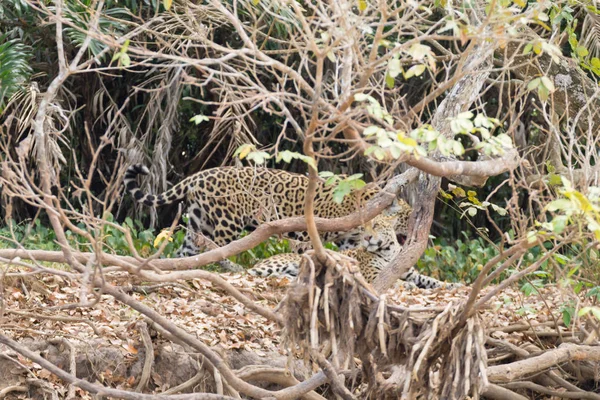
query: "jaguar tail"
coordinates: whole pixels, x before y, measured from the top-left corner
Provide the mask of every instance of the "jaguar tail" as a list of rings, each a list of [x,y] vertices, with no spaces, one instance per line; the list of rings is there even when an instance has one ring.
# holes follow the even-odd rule
[[[127,190],[133,197],[137,201],[148,206],[154,207],[172,203],[176,201],[181,200],[187,195],[187,186],[182,182],[179,183],[163,193],[155,195],[144,193],[139,186],[136,179],[138,175],[148,175],[149,171],[147,167],[137,164],[129,167],[126,172],[124,178],[124,184]]]

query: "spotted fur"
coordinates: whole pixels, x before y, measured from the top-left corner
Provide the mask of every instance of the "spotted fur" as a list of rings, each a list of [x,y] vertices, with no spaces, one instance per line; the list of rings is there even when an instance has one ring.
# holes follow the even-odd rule
[[[366,226],[361,228],[362,238],[359,247],[340,252],[358,261],[360,271],[368,282],[374,281],[380,271],[390,263],[401,249],[401,244],[397,241],[395,226],[399,215],[381,215],[376,217],[372,222],[372,226]],[[248,271],[251,275],[260,276],[276,276],[294,278],[298,275],[302,255],[293,253],[284,253],[269,258],[260,262]],[[460,287],[462,284],[448,283],[420,274],[412,268],[401,277],[409,286],[428,289],[442,287],[451,288]]]
[[[139,202],[148,206],[155,207],[183,200],[187,201],[189,219],[188,228],[183,245],[177,252],[177,256],[192,256],[203,250],[197,244],[196,233],[201,233],[217,245],[222,246],[238,238],[244,229],[252,230],[265,222],[289,217],[302,216],[308,181],[306,176],[275,169],[244,167],[222,167],[205,170],[188,177],[178,183],[170,189],[158,195],[146,194],[140,189],[136,180],[138,175],[148,175],[148,169],[141,165],[133,165],[126,171],[124,182],[127,191]],[[326,218],[342,217],[355,211],[360,203],[367,200],[377,193],[377,188],[370,188],[348,195],[340,205],[333,200],[333,186],[326,186],[320,180],[314,203],[316,216]],[[352,230],[351,232],[327,232],[322,235],[323,240],[335,242],[341,249],[355,247],[361,234]],[[405,234],[411,207],[403,201],[399,200],[389,209],[393,210],[400,209],[405,210],[406,217],[397,226],[399,233]],[[308,241],[307,232],[290,232],[284,236],[297,241]]]

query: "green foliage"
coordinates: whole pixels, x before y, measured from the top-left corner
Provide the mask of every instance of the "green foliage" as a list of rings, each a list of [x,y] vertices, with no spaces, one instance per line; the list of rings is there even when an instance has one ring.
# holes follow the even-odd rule
[[[31,224],[13,224],[14,238],[27,249],[48,250],[60,250],[54,231],[43,224],[38,218]],[[152,229],[146,229],[140,221],[127,217],[120,226],[130,231],[132,245],[141,257],[148,257],[157,251],[161,244],[160,235],[164,237],[164,233],[157,233]],[[273,237],[252,249],[230,258],[230,260],[247,267],[254,265],[257,261],[277,254],[291,252],[288,241]],[[129,244],[124,231],[110,224],[104,224],[101,234],[103,244],[103,250],[110,254],[127,256],[132,255]],[[185,235],[185,229],[179,229],[169,238],[162,255],[167,258],[174,257],[176,250],[182,245]],[[91,251],[90,244],[68,229],[65,233],[69,244],[79,251]],[[1,227],[0,232],[0,248],[15,248],[10,227]],[[105,217],[106,222],[114,223],[114,217],[108,213]],[[85,225],[80,224],[78,228],[85,229]],[[245,231],[242,236],[248,235]],[[329,244],[327,248],[333,248]]]
[[[366,184],[362,179],[363,174],[356,174],[346,177],[336,175],[328,171],[324,171],[319,174],[321,178],[327,178],[324,186],[336,185],[333,194],[333,200],[340,205],[344,200],[345,197],[353,191],[363,188]]]
[[[38,218],[31,224],[13,224],[14,238],[26,248],[44,250],[60,250],[54,231],[46,226]],[[148,257],[157,250],[153,246],[155,238],[154,230],[144,228],[141,222],[126,218],[121,227],[130,230],[132,245],[142,257]],[[110,254],[125,255],[131,255],[130,248],[124,231],[113,225],[104,224],[100,235],[103,245],[103,250]],[[69,244],[79,251],[92,251],[90,243],[68,229],[65,233]],[[173,236],[174,240],[167,245],[163,253],[167,257],[172,256],[183,240],[185,234],[184,230],[179,230]],[[0,248],[15,248],[10,227],[2,227],[0,231]],[[106,221],[115,223],[112,214],[106,214]],[[86,228],[83,224],[79,224],[79,228],[85,230]]]
[[[589,197],[574,189],[570,181],[561,176],[563,186],[560,190],[560,193],[563,197],[551,202],[546,206],[546,210],[554,214],[554,216],[550,222],[540,224],[541,228],[555,233],[560,234],[570,225],[576,225],[580,231],[586,229],[593,234],[596,240],[600,240],[600,188],[596,187],[588,187]]]
[[[25,224],[13,225],[12,230],[8,227],[0,228],[0,248],[15,248],[15,244],[11,241],[14,232],[14,239],[22,244],[25,248],[29,248],[43,250],[59,250],[59,247],[55,241],[56,237],[54,231],[43,225],[40,220],[36,220],[31,224]]]
[[[85,32],[90,27],[95,11],[92,7],[96,3],[92,0],[82,0],[80,1],[69,1],[65,3],[65,17],[78,28],[68,26],[64,28],[67,37],[77,46],[81,46],[86,38]],[[112,35],[114,37],[121,37],[127,32],[128,28],[121,20],[127,21],[130,20],[130,12],[128,9],[119,7],[105,9],[99,21],[98,28],[100,32]],[[94,39],[92,39],[89,45],[89,51],[95,56],[99,56],[102,51],[106,49],[106,45]],[[121,64],[125,66],[129,58],[125,52],[118,52]],[[123,46],[126,52],[127,47]]]
[[[252,161],[258,165],[264,164],[268,159],[272,158],[272,155],[264,151],[257,150],[255,146],[251,144],[244,144],[239,147],[234,154],[234,157],[239,157],[240,160],[243,160],[245,158]]]
[[[491,259],[498,254],[496,248],[488,244],[481,238],[471,240],[465,235],[465,242],[459,239],[452,243],[448,243],[443,239],[436,240],[437,243],[432,246],[427,248],[422,256],[417,263],[417,268],[427,275],[440,279],[448,281],[461,281],[469,283],[473,281],[478,275],[482,267]]]
[[[4,107],[6,102],[10,96],[18,90],[29,80],[32,70],[28,63],[31,56],[31,48],[20,43],[19,39],[7,40],[6,34],[0,37],[0,112]]]
[[[567,302],[562,304],[560,308],[560,313],[561,311],[563,321],[566,327],[570,327],[572,319],[575,314],[575,304],[572,302]]]
[[[134,221],[128,217],[121,226],[129,230],[133,246],[140,256],[144,257],[148,257],[158,250],[159,245],[156,241],[156,232],[152,229],[146,229],[140,221]],[[102,236],[105,247],[110,253],[121,255],[131,255],[130,248],[125,233],[120,229],[114,226],[108,224],[103,226]],[[168,257],[173,256],[175,252],[183,242],[185,231],[181,229],[174,233],[172,240],[166,246],[162,254],[163,256]],[[109,214],[105,217],[108,222],[113,222],[113,216]],[[158,245],[154,246],[155,242]]]
[[[266,241],[260,244],[254,248],[246,251],[236,256],[230,258],[230,260],[245,267],[250,267],[260,260],[265,259],[277,254],[286,253],[291,252],[288,240],[275,237],[271,237]],[[243,232],[242,237],[247,235],[249,233]]]

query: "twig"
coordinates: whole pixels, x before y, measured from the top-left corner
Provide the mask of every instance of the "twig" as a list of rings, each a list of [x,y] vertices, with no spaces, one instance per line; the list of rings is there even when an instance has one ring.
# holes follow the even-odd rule
[[[138,329],[140,332],[142,340],[145,350],[144,363],[141,376],[136,389],[137,392],[142,392],[146,387],[148,383],[151,376],[152,368],[154,361],[154,350],[151,338],[150,337],[146,323],[140,320],[137,324]]]

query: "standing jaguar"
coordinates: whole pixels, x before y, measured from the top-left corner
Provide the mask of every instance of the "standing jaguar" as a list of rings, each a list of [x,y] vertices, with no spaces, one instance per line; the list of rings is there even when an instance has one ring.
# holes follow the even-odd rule
[[[402,247],[397,239],[395,227],[398,218],[404,218],[404,213],[383,215],[382,213],[371,221],[372,226],[361,227],[362,238],[358,247],[340,252],[358,261],[360,271],[367,282],[372,282],[383,268],[390,264]],[[272,256],[256,264],[248,273],[255,276],[274,276],[294,278],[298,275],[302,255],[293,253],[285,253]],[[412,267],[400,278],[405,282],[405,286],[427,289],[444,287],[449,289],[464,286],[458,283],[447,283],[421,274]]]
[[[148,206],[155,207],[186,199],[188,206],[187,210],[189,217],[188,228],[183,244],[176,253],[178,257],[196,255],[202,250],[197,244],[196,233],[201,233],[217,245],[222,246],[238,238],[244,229],[252,230],[264,222],[303,215],[305,196],[309,177],[281,170],[249,167],[220,167],[201,171],[184,179],[165,192],[157,195],[143,193],[136,180],[138,174],[147,175],[150,171],[143,165],[132,165],[127,169],[124,179],[126,190],[139,202]],[[377,188],[373,188],[357,191],[345,197],[341,204],[333,201],[334,186],[327,186],[320,180],[314,202],[316,216],[326,218],[343,217],[355,211],[358,205],[368,200],[378,192]],[[321,234],[324,241],[332,241],[342,248],[355,247],[358,237],[354,230],[350,232],[328,232]],[[397,200],[392,209],[398,208],[406,211],[406,218],[399,222],[398,231],[406,230],[411,207],[402,200]],[[297,241],[308,241],[307,232],[290,232],[284,236]]]

